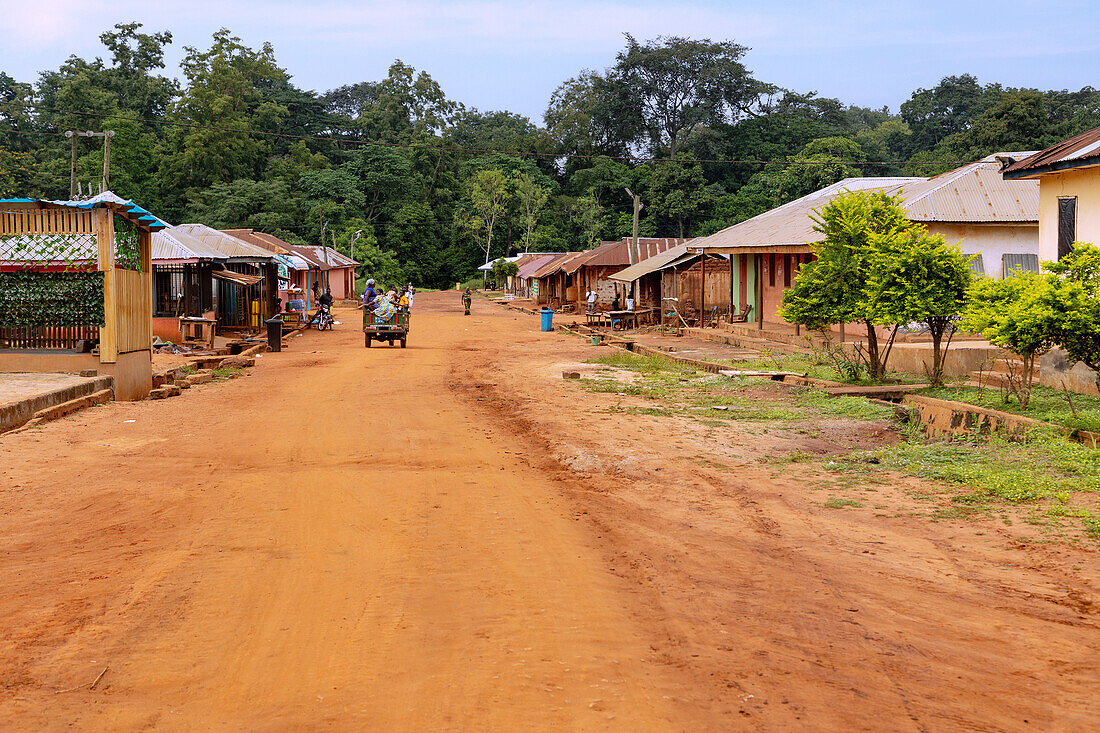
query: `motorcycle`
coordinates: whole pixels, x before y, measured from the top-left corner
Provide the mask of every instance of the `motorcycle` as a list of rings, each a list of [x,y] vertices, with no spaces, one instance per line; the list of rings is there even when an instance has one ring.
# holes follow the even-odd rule
[[[307,326],[315,326],[318,331],[328,330],[332,330],[334,324],[334,320],[329,307],[322,304],[323,305],[319,305],[318,311],[311,320]]]

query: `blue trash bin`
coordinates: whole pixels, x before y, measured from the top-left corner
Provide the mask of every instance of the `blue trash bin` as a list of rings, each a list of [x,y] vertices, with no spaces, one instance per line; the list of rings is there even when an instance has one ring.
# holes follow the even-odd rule
[[[552,322],[554,310],[547,308],[543,308],[541,311],[541,331],[548,332],[553,330]]]

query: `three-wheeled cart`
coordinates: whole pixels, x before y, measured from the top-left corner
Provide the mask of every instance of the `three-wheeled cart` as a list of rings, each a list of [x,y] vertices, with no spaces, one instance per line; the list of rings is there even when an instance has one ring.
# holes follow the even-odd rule
[[[365,346],[369,348],[373,341],[386,342],[391,346],[398,340],[401,348],[405,348],[410,321],[410,313],[406,310],[398,310],[388,319],[380,318],[368,309],[364,309],[363,324],[363,329],[365,336]]]

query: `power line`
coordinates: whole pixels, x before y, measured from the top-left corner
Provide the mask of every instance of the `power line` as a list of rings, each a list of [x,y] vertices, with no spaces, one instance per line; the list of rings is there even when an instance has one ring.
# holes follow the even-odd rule
[[[498,154],[516,157],[531,157],[551,160],[568,159],[593,160],[609,160],[638,163],[654,163],[675,162],[686,163],[765,165],[770,164],[795,165],[832,165],[841,164],[856,167],[869,166],[942,165],[963,166],[967,161],[802,161],[782,160],[736,159],[688,159],[635,156],[618,156],[571,153],[547,153],[512,151],[455,146],[358,140],[318,135],[303,135],[226,127],[128,116],[124,115],[86,112],[56,108],[26,102],[0,102],[0,106],[14,106],[103,119],[117,119],[142,123],[283,139],[312,141],[364,146],[478,154],[476,155]]]

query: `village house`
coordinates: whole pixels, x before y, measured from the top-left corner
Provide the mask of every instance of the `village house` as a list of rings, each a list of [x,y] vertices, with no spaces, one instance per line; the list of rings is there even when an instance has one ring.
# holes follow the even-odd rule
[[[1037,153],[1000,156],[1005,165],[1002,174],[1004,181],[1030,183],[1039,187],[1038,254],[1042,261],[1056,261],[1069,252],[1074,241],[1081,241],[1100,244],[1100,126],[1068,139]]]
[[[619,240],[606,242],[563,265],[563,271],[574,276],[578,299],[583,302],[588,291],[593,290],[597,295],[597,305],[608,306],[617,294],[625,298],[629,288],[623,283],[610,277],[636,262],[641,262],[684,243],[685,238],[638,238],[638,252],[632,257],[633,240],[629,236]]]
[[[168,226],[152,234],[153,297],[153,336],[178,344],[183,342],[180,318],[216,320],[214,270],[222,270],[228,259],[223,253],[181,230]]]
[[[321,282],[321,265],[293,252],[290,245],[274,235],[258,232],[248,229],[236,229],[223,232],[249,243],[267,250],[272,253],[278,265],[280,283],[278,296],[285,309],[291,301],[303,301],[302,306],[303,311],[311,305],[313,284]]]
[[[779,313],[784,292],[791,287],[800,265],[813,259],[812,243],[821,239],[810,216],[843,191],[877,190],[902,197],[911,220],[926,225],[930,233],[943,235],[949,243],[959,243],[964,253],[974,256],[971,266],[977,274],[1000,278],[1013,267],[1038,269],[1039,237],[1039,190],[1035,182],[1002,180],[999,157],[1021,153],[997,154],[931,178],[907,177],[849,178],[713,234],[688,241],[680,257],[672,256],[663,261],[644,262],[612,277],[632,282],[638,279],[640,299],[655,299],[659,282],[661,299],[677,298],[682,310],[713,312],[731,306],[731,319],[754,321],[763,329],[764,324],[785,324]],[[707,264],[707,286],[704,290],[696,284],[705,267],[699,259],[703,253],[728,256],[728,293],[723,292],[717,264]]]
[[[691,247],[689,243],[682,243],[608,276],[635,293],[635,310],[649,314],[657,314],[660,320],[695,326],[712,319],[717,314],[729,316],[732,297],[730,255],[710,253]]]
[[[529,253],[516,262],[518,269],[514,281],[514,293],[519,297],[537,300],[538,293],[537,284],[534,274],[559,254],[556,253]]]
[[[115,400],[134,400],[146,398],[152,386],[152,293],[151,236],[165,224],[137,204],[108,193],[83,201],[52,201],[29,199],[0,200],[0,279],[5,289],[4,309],[0,309],[0,372],[79,372],[89,369],[114,378]]]
[[[1005,181],[1037,184],[1039,188],[1038,257],[1045,262],[1057,261],[1070,252],[1074,242],[1085,242],[1100,245],[1100,126],[1075,136],[1029,156],[1002,156],[1003,168],[1002,174]],[[1095,394],[1100,393],[1095,374],[1083,364],[1069,365],[1061,349],[1056,349],[1041,358],[1039,382],[1048,386]]]
[[[260,330],[265,320],[275,313],[279,289],[277,265],[272,252],[201,224],[182,224],[173,228],[198,240],[224,257],[221,269],[213,269],[211,273],[214,279],[212,304],[218,330]]]

